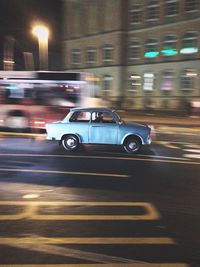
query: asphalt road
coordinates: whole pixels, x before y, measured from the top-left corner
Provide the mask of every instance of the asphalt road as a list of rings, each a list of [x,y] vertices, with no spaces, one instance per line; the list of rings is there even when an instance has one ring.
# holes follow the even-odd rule
[[[88,267],[99,266],[179,266],[200,266],[200,210],[199,206],[200,198],[200,143],[197,135],[183,135],[171,133],[157,133],[153,143],[150,147],[144,148],[139,154],[133,155],[126,154],[121,148],[107,146],[95,147],[88,146],[75,153],[67,153],[54,142],[44,140],[44,136],[38,135],[36,139],[32,136],[1,136],[0,141],[0,266],[56,266]]]

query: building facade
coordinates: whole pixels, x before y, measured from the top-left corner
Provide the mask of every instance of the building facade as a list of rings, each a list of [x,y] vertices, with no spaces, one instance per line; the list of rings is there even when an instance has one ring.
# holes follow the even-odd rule
[[[193,109],[198,108],[200,101],[200,0],[78,0],[64,0],[63,13],[64,20],[63,25],[63,66],[65,70],[84,71],[95,74],[95,82],[99,84],[100,95],[116,105],[126,109],[141,110],[147,109],[176,111],[187,110],[193,105]]]

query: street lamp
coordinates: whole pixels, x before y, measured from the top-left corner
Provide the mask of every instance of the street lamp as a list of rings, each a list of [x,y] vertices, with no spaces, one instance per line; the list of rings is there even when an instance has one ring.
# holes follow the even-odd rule
[[[39,56],[40,66],[40,70],[48,70],[48,42],[49,32],[48,28],[42,25],[37,25],[33,27],[32,33],[38,38],[39,50]]]

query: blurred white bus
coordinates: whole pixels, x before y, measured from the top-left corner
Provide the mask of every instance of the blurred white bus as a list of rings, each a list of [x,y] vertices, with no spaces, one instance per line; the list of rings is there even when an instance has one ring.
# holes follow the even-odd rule
[[[50,71],[37,72],[35,71],[0,71],[0,103],[1,107],[0,112],[0,126],[3,127],[22,129],[35,128],[45,128],[45,123],[63,119],[69,111],[70,108],[80,106],[94,106],[103,105],[98,95],[99,93],[99,86],[97,80],[93,74],[80,72]]]

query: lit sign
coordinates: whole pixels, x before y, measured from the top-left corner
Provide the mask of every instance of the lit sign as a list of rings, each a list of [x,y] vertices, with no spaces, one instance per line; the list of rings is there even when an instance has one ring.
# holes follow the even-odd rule
[[[177,50],[173,49],[164,49],[160,51],[162,52],[161,53],[165,56],[172,56],[178,54]]]
[[[180,50],[180,53],[183,54],[190,54],[197,53],[198,52],[198,48],[194,47],[190,47],[188,48],[184,48]]]
[[[150,52],[146,52],[144,56],[146,58],[153,58],[158,56],[159,54],[159,52],[155,51],[148,51]]]

